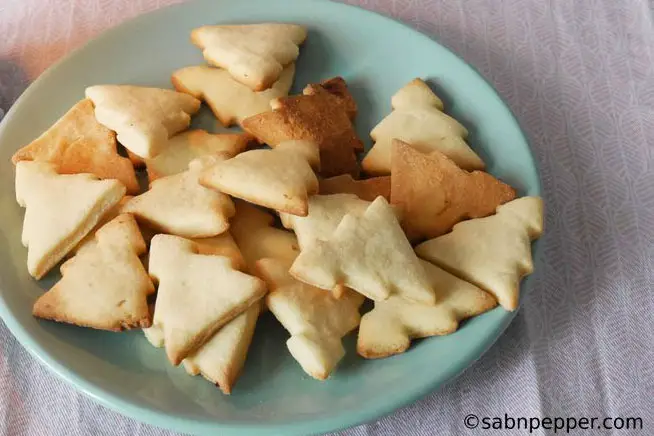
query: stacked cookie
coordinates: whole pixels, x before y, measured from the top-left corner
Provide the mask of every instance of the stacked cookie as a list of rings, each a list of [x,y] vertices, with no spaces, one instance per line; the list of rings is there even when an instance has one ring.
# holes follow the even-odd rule
[[[288,350],[306,373],[319,380],[327,379],[345,354],[341,338],[358,328],[357,353],[366,358],[385,357],[408,350],[412,339],[453,333],[461,321],[501,305],[506,311],[518,308],[520,278],[532,272],[531,242],[542,233],[542,201],[535,197],[516,198],[515,189],[483,171],[485,162],[466,144],[467,129],[443,111],[443,103],[421,79],[415,79],[392,96],[392,112],[370,132],[375,144],[358,165],[364,146],[353,128],[358,108],[344,79],[337,77],[306,85],[301,94],[288,96],[306,29],[293,23],[204,26],[193,31],[190,40],[201,48],[208,65],[190,66],[172,73],[173,90],[125,85],[99,85],[86,88],[86,96],[40,137],[15,153],[17,202],[26,209],[22,240],[27,249],[28,272],[39,280],[60,263],[61,279],[35,302],[33,314],[40,318],[105,330],[141,328],[152,345],[164,348],[171,365],[183,365],[189,374],[201,374],[229,394],[242,370],[259,315],[268,309],[289,333]],[[238,125],[243,131],[217,134],[187,129],[204,101],[224,127]],[[136,178],[139,171],[147,173],[148,187],[142,191]],[[367,298],[375,307],[361,317],[360,308]]]

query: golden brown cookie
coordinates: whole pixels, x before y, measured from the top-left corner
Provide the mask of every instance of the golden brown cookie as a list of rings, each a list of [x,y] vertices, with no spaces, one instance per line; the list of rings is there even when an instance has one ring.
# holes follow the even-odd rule
[[[308,84],[303,91],[303,95],[313,95],[322,91],[320,89],[327,91],[330,95],[334,96],[336,101],[348,115],[349,119],[353,121],[356,117],[358,109],[356,102],[349,90],[346,82],[342,77],[338,76],[323,81],[318,84]]]
[[[139,185],[132,165],[128,159],[118,155],[115,133],[96,121],[93,104],[89,99],[84,99],[75,104],[69,111],[45,132],[31,143],[20,149],[12,156],[13,164],[25,160],[43,161],[53,164],[58,174],[66,174],[91,173],[102,179],[117,179],[126,187],[129,194],[139,193]]]
[[[263,142],[273,147],[287,140],[306,140],[317,144],[320,150],[321,176],[328,177],[348,173],[356,176],[360,172],[355,152],[363,148],[362,141],[358,138],[343,104],[329,92],[321,87],[309,87],[310,95],[298,95],[275,99],[270,106],[274,109],[243,120],[243,128]]]
[[[515,190],[487,173],[480,171],[469,172],[460,168],[450,159],[439,151],[434,151],[429,154],[421,153],[403,141],[395,140],[393,146],[391,182],[391,203],[401,210],[403,227],[409,239],[413,241],[439,236],[451,230],[456,223],[469,218],[478,218],[492,214],[498,206],[515,198]]]

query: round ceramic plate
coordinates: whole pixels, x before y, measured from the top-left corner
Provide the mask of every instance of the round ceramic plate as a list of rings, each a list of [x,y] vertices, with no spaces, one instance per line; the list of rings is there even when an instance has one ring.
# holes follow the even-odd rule
[[[170,74],[180,67],[203,63],[200,51],[188,41],[192,28],[205,24],[283,21],[305,24],[310,30],[298,62],[294,93],[309,83],[340,74],[347,80],[360,108],[356,128],[369,147],[369,130],[389,112],[391,94],[415,77],[427,78],[446,103],[447,111],[470,129],[469,142],[487,163],[489,171],[517,188],[520,195],[540,195],[538,175],[525,138],[509,110],[493,90],[472,68],[433,40],[397,22],[357,8],[331,2],[298,0],[275,1],[265,0],[232,1],[200,0],[150,13],[112,29],[75,52],[40,77],[11,108],[0,128],[0,315],[17,339],[50,369],[104,405],[138,420],[188,433],[232,435],[295,434],[327,432],[371,420],[419,398],[460,373],[489,348],[514,316],[499,308],[467,322],[455,334],[415,342],[409,352],[387,359],[368,361],[356,356],[354,334],[346,339],[348,354],[328,381],[320,382],[307,377],[285,349],[286,332],[268,314],[260,320],[244,371],[231,396],[223,396],[218,389],[200,377],[189,377],[182,368],[169,365],[162,350],[149,345],[141,332],[110,333],[36,320],[30,314],[34,300],[59,277],[54,272],[38,283],[26,272],[26,250],[20,242],[23,212],[15,202],[11,156],[15,150],[31,141],[83,96],[86,85],[116,83],[170,87]],[[193,125],[213,129],[216,122],[205,108]],[[522,283],[523,293],[530,287],[529,278]]]

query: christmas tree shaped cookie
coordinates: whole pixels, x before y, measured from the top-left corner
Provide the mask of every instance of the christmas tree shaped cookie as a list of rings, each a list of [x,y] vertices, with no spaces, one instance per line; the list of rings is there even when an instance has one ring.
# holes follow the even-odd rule
[[[137,327],[148,327],[151,322],[146,296],[154,292],[154,287],[139,257],[146,252],[146,246],[134,219],[131,215],[126,214],[118,216],[98,230],[95,235],[95,243],[86,245],[73,257],[61,266],[62,279],[34,303],[33,312],[36,317],[88,327],[113,331]]]
[[[452,226],[463,219],[483,217],[494,213],[497,206],[515,199],[514,189],[485,172],[479,171],[468,172],[458,167],[454,162],[439,151],[433,151],[428,155],[420,152],[402,141],[395,140],[393,144],[391,186],[391,203],[401,211],[403,228],[411,241],[439,236],[451,230]]]
[[[362,167],[367,174],[388,174],[391,170],[392,139],[399,139],[411,144],[418,150],[425,153],[438,150],[454,161],[460,167],[467,170],[484,169],[484,163],[465,141],[468,133],[464,126],[451,117],[442,112],[442,102],[433,93],[426,83],[419,79],[415,79],[396,93],[392,100],[393,111],[370,131],[375,144],[362,161]]]
[[[361,199],[353,194],[333,194],[331,195],[315,195],[309,198],[308,205],[308,212],[307,216],[301,216],[285,213],[280,213],[280,217],[284,227],[291,229],[295,232],[299,244],[302,249],[306,248],[316,240],[325,240],[329,239],[345,215],[349,213],[359,215],[363,214],[370,204],[370,202]]]
[[[290,352],[306,373],[319,380],[325,380],[345,354],[341,341],[343,336],[358,326],[360,320],[359,309],[364,300],[363,296],[347,289],[339,299],[334,298],[331,294],[296,280],[288,272],[288,264],[274,259],[262,259],[257,262],[258,275],[264,279],[270,291],[266,299],[269,309],[291,335],[287,343]]]
[[[259,301],[225,325],[194,353],[183,360],[182,364],[187,372],[192,375],[201,375],[219,387],[224,394],[230,394],[243,368],[263,302]],[[209,254],[225,256],[231,260],[233,268],[243,272],[246,266],[241,254],[230,234],[227,232],[216,237],[196,240],[200,254]]]
[[[351,119],[352,108],[344,99],[336,96],[327,88],[318,85],[310,86],[304,89],[304,94],[275,99],[271,103],[272,110],[245,119],[242,124],[244,129],[255,136],[262,142],[274,147],[287,140],[303,140],[312,142],[317,145],[320,151],[320,172],[323,177],[329,177],[347,173],[358,176],[359,168],[355,153],[361,151],[364,146],[354,130]]]
[[[429,305],[411,302],[395,295],[384,301],[377,301],[373,310],[365,314],[362,318],[358,337],[357,350],[360,355],[366,358],[380,358],[404,352],[409,348],[412,339],[449,334],[457,330],[460,321],[478,315],[495,307],[497,303],[494,297],[471,284],[459,279],[434,265],[421,260],[436,296],[436,305]]]
[[[199,100],[187,94],[165,89],[124,85],[97,85],[86,88],[86,97],[92,101],[95,107],[95,116],[99,123],[116,132],[118,141],[127,149],[141,158],[151,158],[157,155],[166,145],[168,139],[177,133],[188,128],[192,115],[199,110],[201,104]]]
[[[144,193],[129,200],[122,208],[122,212],[134,214],[138,220],[154,230],[189,238],[199,238],[215,236],[229,229],[229,218],[234,215],[234,206],[229,196],[207,188],[199,184],[198,179],[203,168],[210,163],[216,162],[213,157],[209,156],[192,161],[187,171],[158,179],[151,183],[150,189]]]
[[[172,83],[178,91],[186,93],[204,101],[209,106],[216,117],[224,126],[230,126],[236,123],[241,124],[242,120],[251,116],[270,110],[270,101],[276,98],[287,96],[292,84],[296,65],[292,63],[285,67],[277,81],[268,89],[261,91],[254,91],[247,86],[235,80],[228,71],[220,68],[214,68],[204,65],[186,67],[175,72],[172,76]]]
[[[149,273],[158,283],[158,292],[154,313],[153,326],[161,332],[166,353],[172,364],[177,365],[185,358],[194,353],[208,341],[225,325],[244,312],[265,295],[265,284],[260,280],[234,269],[229,257],[200,254],[196,243],[179,237],[168,235],[156,235],[151,242],[149,265]]]
[[[18,204],[26,209],[22,233],[22,244],[28,248],[27,264],[29,273],[35,278],[40,279],[75,247],[125,195],[126,189],[118,180],[99,180],[91,174],[60,175],[56,173],[53,164],[35,161],[19,161],[16,166],[16,197]]]
[[[522,197],[498,207],[496,215],[461,222],[455,226],[451,233],[429,240],[416,247],[416,253],[422,258],[439,266],[457,276],[472,283],[495,296],[501,306],[510,311],[517,309],[519,300],[519,286],[521,278],[533,272],[533,264],[531,252],[531,242],[542,235],[543,225],[543,205],[540,197]]]
[[[202,49],[204,57],[211,65],[226,69],[234,79],[255,91],[261,91],[267,89],[278,80],[283,71],[284,67],[295,61],[299,54],[299,45],[303,43],[307,36],[307,31],[303,26],[283,23],[260,23],[260,24],[204,26],[193,30],[191,34],[191,39],[194,44]]]
[[[314,144],[304,141],[287,141],[270,150],[266,149],[251,150],[215,164],[202,173],[200,181],[203,185],[262,206],[298,215],[306,215],[308,196],[318,192],[318,181],[312,168],[319,165],[318,149]]]
[[[61,118],[45,132],[31,143],[20,149],[13,155],[12,160],[14,164],[23,160],[45,161],[53,164],[58,174],[69,174],[88,173],[93,174],[102,179],[117,179],[126,186],[128,193],[138,193],[139,187],[133,166],[130,160],[119,155],[116,146],[115,133],[103,126],[95,119],[93,103],[87,98],[77,103]]]
[[[338,297],[346,286],[374,300],[385,300],[392,295],[399,295],[409,300],[434,305],[435,297],[425,272],[400,226],[393,209],[383,197],[378,197],[362,214],[346,214],[329,239],[325,241],[318,240],[303,249],[291,267],[290,272],[297,279],[322,289],[333,290]]]

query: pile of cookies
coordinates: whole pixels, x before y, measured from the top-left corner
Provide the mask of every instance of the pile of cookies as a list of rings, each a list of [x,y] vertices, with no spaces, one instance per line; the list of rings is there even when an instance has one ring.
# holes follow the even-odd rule
[[[173,90],[124,85],[99,85],[86,88],[86,96],[41,136],[15,153],[17,203],[25,209],[22,243],[27,247],[27,270],[38,280],[60,264],[61,279],[33,304],[35,317],[98,329],[116,331],[141,327],[152,345],[164,348],[171,365],[182,364],[190,374],[201,374],[229,394],[243,366],[259,315],[268,309],[289,333],[288,350],[306,373],[321,381],[327,378],[345,354],[341,338],[358,328],[357,352],[365,358],[382,358],[406,351],[413,339],[453,333],[461,321],[499,306],[511,312],[518,307],[520,278],[532,272],[531,242],[542,234],[542,199],[535,197],[516,198],[515,189],[483,171],[485,162],[466,144],[467,128],[443,112],[443,103],[421,79],[414,79],[392,96],[392,111],[370,132],[375,145],[358,164],[363,144],[353,129],[358,107],[342,77],[306,85],[301,95],[288,96],[306,29],[296,24],[265,23],[261,24],[207,26],[193,30],[191,39],[202,51],[208,65],[190,66],[172,73]],[[187,128],[204,101],[223,126],[239,125],[242,131],[215,134]],[[365,299],[373,300],[375,308],[361,316],[360,310]],[[147,173],[148,189],[141,190],[136,172]]]

